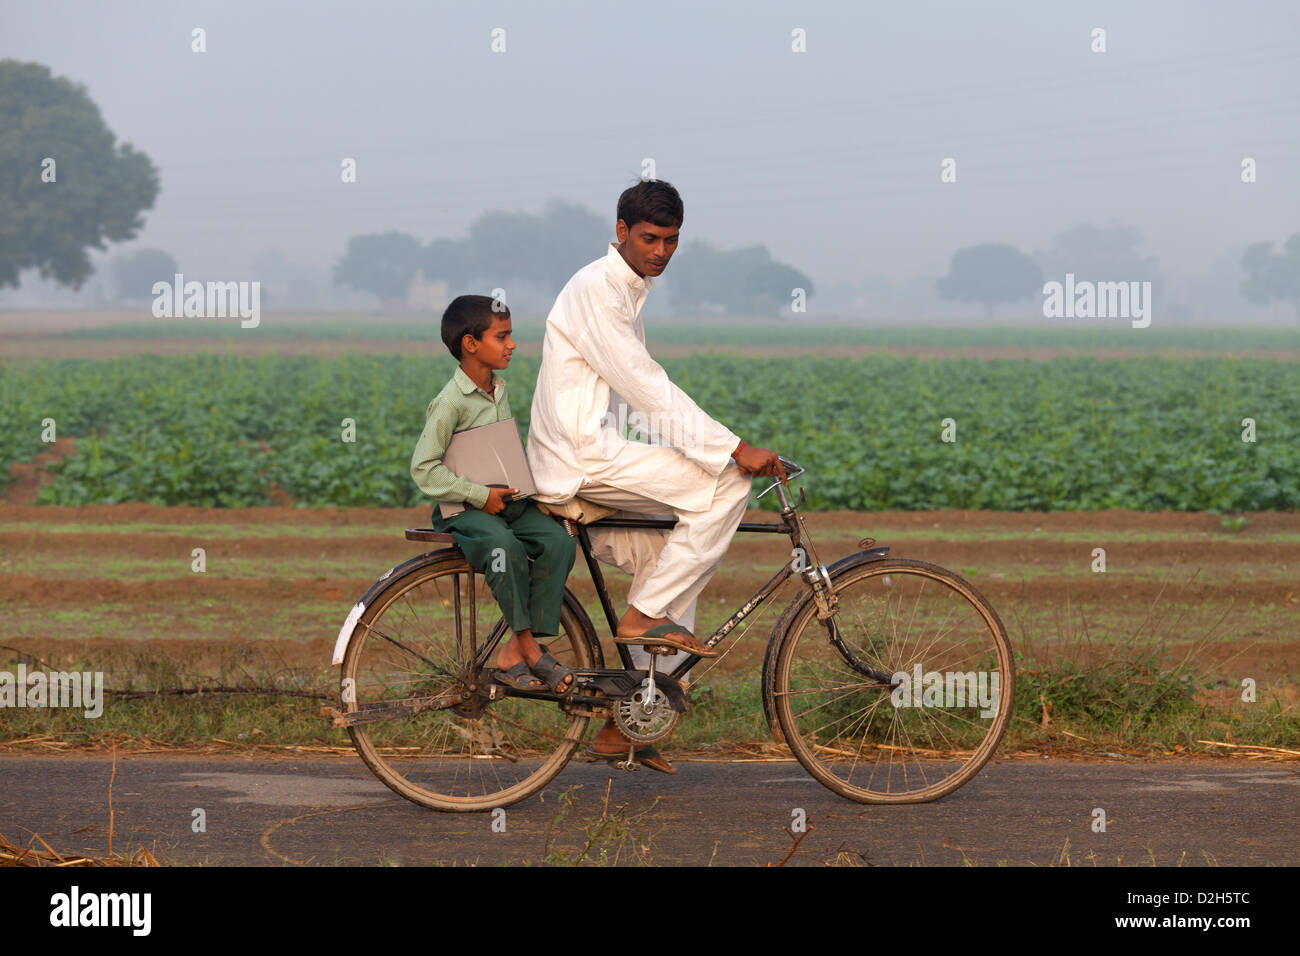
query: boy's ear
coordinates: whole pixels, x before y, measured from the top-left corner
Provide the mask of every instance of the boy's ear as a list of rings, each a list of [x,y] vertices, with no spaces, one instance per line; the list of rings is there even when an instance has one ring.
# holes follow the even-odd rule
[[[467,332],[462,337],[461,347],[462,353],[467,352],[472,353],[476,351],[480,343],[472,334]]]

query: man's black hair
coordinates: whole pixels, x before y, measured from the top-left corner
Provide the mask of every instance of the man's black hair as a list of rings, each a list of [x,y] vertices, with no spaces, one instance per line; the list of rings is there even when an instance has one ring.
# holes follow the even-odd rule
[[[493,312],[494,298],[482,295],[461,295],[454,299],[444,311],[441,324],[441,338],[452,355],[459,361],[462,357],[462,338],[468,333],[478,340],[490,329],[494,318],[510,318],[509,310]]]
[[[681,226],[684,219],[684,207],[680,196],[675,188],[666,181],[651,180],[639,182],[625,191],[620,195],[617,207],[617,219],[623,221],[629,230],[642,221],[661,227]]]

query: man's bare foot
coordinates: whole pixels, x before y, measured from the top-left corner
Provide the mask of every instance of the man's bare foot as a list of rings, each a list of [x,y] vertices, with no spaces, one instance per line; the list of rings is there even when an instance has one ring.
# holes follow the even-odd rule
[[[622,734],[612,720],[608,720],[593,740],[591,747],[593,753],[606,757],[626,757],[632,742]],[[635,751],[637,759],[644,765],[665,774],[675,774],[676,770],[670,762],[652,746],[643,745]]]
[[[620,754],[626,755],[631,741],[621,733],[612,719],[608,719],[594,739],[592,746],[597,753],[612,755]]]

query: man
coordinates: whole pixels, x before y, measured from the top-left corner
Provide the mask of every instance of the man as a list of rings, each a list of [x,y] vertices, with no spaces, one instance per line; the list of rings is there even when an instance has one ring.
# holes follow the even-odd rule
[[[697,598],[718,567],[746,508],[752,476],[780,473],[777,453],[751,446],[702,411],[649,355],[639,314],[650,289],[675,252],[684,215],[681,197],[667,181],[644,181],[622,192],[617,207],[616,237],[605,256],[579,270],[561,291],[548,317],[530,422],[527,455],[541,502],[558,503],[577,497],[624,512],[677,516],[674,530],[591,529],[595,557],[633,575],[627,610],[618,623],[618,637],[651,635],[687,654],[707,651],[693,633]],[[602,756],[627,755],[628,741],[610,720],[594,740],[593,751]],[[652,747],[637,752],[642,763],[664,773],[676,772]],[[621,425],[630,422],[648,442],[626,440]],[[634,661],[644,667],[645,652],[634,647]]]

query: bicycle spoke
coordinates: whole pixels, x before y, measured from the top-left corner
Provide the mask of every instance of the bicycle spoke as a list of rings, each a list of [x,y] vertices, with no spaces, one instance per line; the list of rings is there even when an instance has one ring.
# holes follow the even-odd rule
[[[982,609],[979,597],[950,573],[919,561],[868,562],[836,575],[833,584],[839,603],[836,632],[840,649],[830,641],[811,607],[793,621],[781,644],[772,703],[794,753],[816,777],[841,794],[865,802],[911,802],[939,797],[964,783],[988,757],[1005,728],[1010,710],[1000,688],[1010,692],[1010,654],[1004,635],[991,612]],[[854,680],[858,666],[896,676],[891,684]]]
[[[475,586],[462,559],[449,558],[435,565],[417,568],[391,583],[365,612],[344,660],[344,676],[354,679],[354,711],[388,712],[434,701],[453,703],[400,718],[366,721],[347,728],[363,758],[385,784],[410,800],[440,809],[487,809],[516,801],[544,786],[562,767],[583,737],[589,718],[566,715],[555,702],[487,693],[490,683],[471,658],[476,651],[490,654],[495,649],[473,630],[475,622],[500,621],[500,612],[486,584]],[[590,647],[594,637],[565,605],[560,636],[540,638],[557,658],[574,667],[593,667]]]

